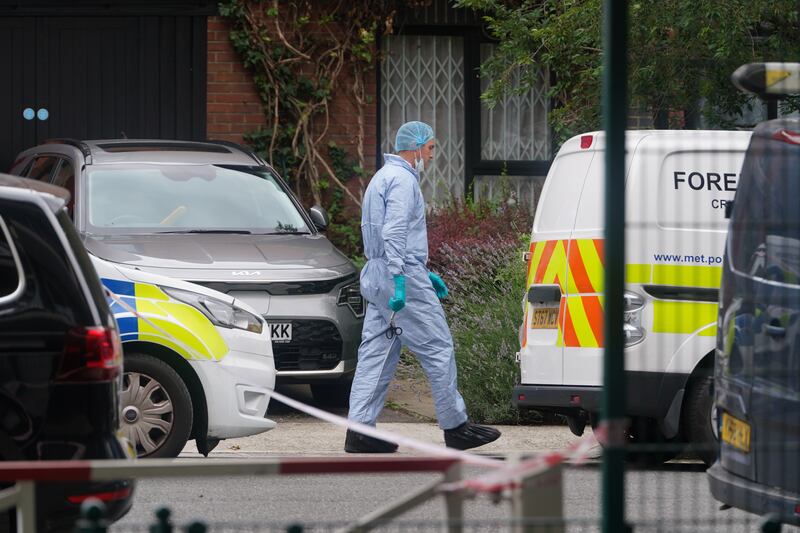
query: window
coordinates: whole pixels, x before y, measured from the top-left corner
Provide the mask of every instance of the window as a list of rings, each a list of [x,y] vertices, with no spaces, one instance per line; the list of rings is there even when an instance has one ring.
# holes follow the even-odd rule
[[[23,283],[24,281],[18,255],[13,243],[12,238],[4,219],[0,216],[0,303],[4,303],[13,299],[24,289]]]
[[[464,189],[465,156],[464,53],[464,38],[459,36],[419,35],[392,35],[384,38],[386,58],[381,64],[382,72],[381,100],[382,104],[382,146],[384,152],[393,153],[396,132],[403,123],[412,120],[419,120],[430,124],[436,137],[436,153],[431,166],[421,177],[420,185],[426,200],[447,201],[454,197],[463,197]]]
[[[52,156],[42,156],[35,159],[27,177],[31,179],[45,181],[49,181],[51,175],[54,168],[60,159]]]
[[[67,210],[71,218],[73,216],[75,197],[74,165],[71,160],[66,159],[62,159],[56,171],[55,177],[53,179],[53,184],[64,188],[68,190],[70,194],[70,199],[67,205]]]
[[[266,234],[283,233],[310,233],[308,226],[289,194],[266,168],[239,166],[199,165],[165,165],[132,164],[128,165],[96,165],[88,174],[86,208],[92,233],[138,233],[233,232]]]
[[[731,256],[734,269],[752,276],[800,286],[800,212],[797,208],[797,199],[800,195],[800,151],[797,146],[782,142],[754,136],[743,165],[740,186],[736,196],[736,208],[732,227]]]
[[[547,120],[549,103],[547,95],[549,84],[546,72],[542,72],[539,77],[538,85],[524,94],[509,94],[491,108],[482,102],[480,118],[481,132],[481,160],[506,161],[523,160],[527,161],[548,160],[551,156],[550,133]],[[497,45],[493,43],[481,43],[480,48],[481,64],[489,59]],[[487,78],[481,76],[481,93],[487,90],[490,82]],[[512,87],[518,83],[518,75],[511,80]]]

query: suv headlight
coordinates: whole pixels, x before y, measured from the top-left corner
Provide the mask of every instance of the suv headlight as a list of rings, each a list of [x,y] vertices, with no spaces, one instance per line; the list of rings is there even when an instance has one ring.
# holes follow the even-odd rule
[[[360,282],[356,282],[340,289],[338,298],[337,305],[350,307],[349,308],[357,318],[362,318],[365,313],[365,304],[360,292]]]
[[[641,317],[645,302],[641,296],[633,292],[625,291],[624,296],[623,333],[626,346],[631,346],[643,340],[646,331],[641,327]]]
[[[243,309],[234,306],[220,300],[197,293],[180,289],[165,287],[160,288],[172,298],[194,307],[207,317],[214,325],[223,327],[240,329],[260,334],[263,330],[263,322],[261,318]]]

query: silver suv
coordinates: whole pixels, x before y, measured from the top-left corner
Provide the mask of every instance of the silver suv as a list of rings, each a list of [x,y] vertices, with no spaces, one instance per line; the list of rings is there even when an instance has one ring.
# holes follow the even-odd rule
[[[329,224],[326,212],[316,205],[307,212],[286,184],[264,160],[239,145],[222,141],[106,140],[82,141],[60,138],[19,153],[10,173],[66,187],[74,200],[67,206],[88,250],[100,258],[142,270],[197,283],[228,294],[253,306],[270,323],[278,382],[310,383],[316,400],[327,405],[346,405],[356,361],[365,305],[361,297],[356,267],[321,234]]]

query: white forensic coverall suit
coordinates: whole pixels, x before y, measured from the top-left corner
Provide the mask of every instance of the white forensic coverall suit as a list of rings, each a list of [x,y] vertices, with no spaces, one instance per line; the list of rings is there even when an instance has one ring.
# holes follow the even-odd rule
[[[370,181],[363,200],[361,228],[367,262],[361,273],[360,286],[367,305],[357,366],[350,398],[349,419],[374,426],[386,399],[389,384],[395,372],[402,346],[407,346],[417,357],[430,383],[439,426],[446,431],[467,422],[466,406],[457,388],[457,374],[453,343],[442,306],[433,287],[427,270],[428,250],[425,203],[419,184],[419,174],[400,156],[385,153],[385,164]],[[405,275],[406,291],[406,305],[396,314],[395,323],[403,333],[390,339],[384,334],[388,330],[391,311],[387,305],[395,290],[394,275]]]

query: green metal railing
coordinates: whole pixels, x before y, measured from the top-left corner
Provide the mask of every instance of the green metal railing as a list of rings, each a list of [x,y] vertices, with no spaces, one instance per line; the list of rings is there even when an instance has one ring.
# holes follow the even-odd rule
[[[625,257],[625,132],[627,124],[627,68],[628,0],[605,0],[603,14],[603,86],[602,101],[603,123],[606,134],[605,169],[605,247],[606,251],[605,288],[605,329],[604,378],[602,414],[607,431],[608,443],[603,452],[602,505],[602,528],[605,533],[618,533],[630,530],[625,521],[624,477],[625,473],[624,423],[626,400],[626,384],[624,370],[623,308]]]

